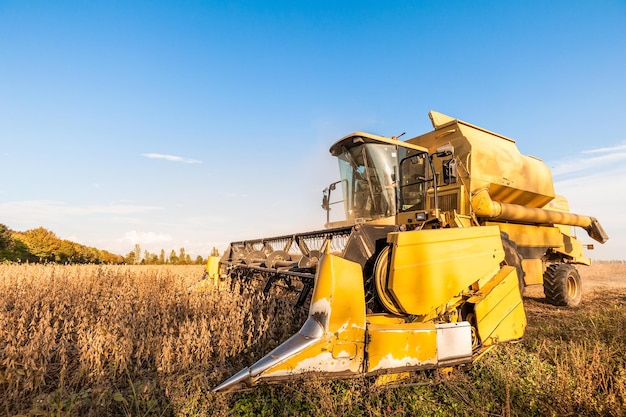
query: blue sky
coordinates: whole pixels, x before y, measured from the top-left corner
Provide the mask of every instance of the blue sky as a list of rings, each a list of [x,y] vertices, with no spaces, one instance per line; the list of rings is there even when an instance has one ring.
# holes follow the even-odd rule
[[[626,135],[622,126],[626,113],[626,1],[527,1],[521,2],[329,1],[41,2],[0,0],[0,176],[0,221],[16,231],[43,226],[68,239],[125,255],[137,242],[150,251],[185,248],[188,253],[206,255],[214,245],[223,251],[229,241],[323,228],[325,215],[320,206],[322,188],[338,177],[337,165],[327,150],[335,140],[355,130],[390,136],[405,132],[408,138],[431,130],[427,112],[434,109],[516,139],[521,152],[542,158],[554,171],[557,192],[569,198],[572,211],[597,216],[612,239],[589,255],[598,259],[625,259],[626,225],[622,217],[626,204]]]

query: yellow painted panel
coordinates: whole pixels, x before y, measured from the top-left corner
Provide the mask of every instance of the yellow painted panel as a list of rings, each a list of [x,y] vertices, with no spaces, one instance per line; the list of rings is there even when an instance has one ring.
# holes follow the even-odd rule
[[[405,317],[402,317],[389,314],[381,313],[374,314],[367,314],[366,319],[368,324],[403,324],[406,322]]]
[[[332,346],[332,354],[333,358],[338,359],[351,359],[356,357],[358,352],[358,347],[356,343],[337,343]]]
[[[205,270],[207,274],[207,277],[210,278],[214,279],[218,277],[220,256],[209,256],[207,262]]]
[[[556,248],[556,251],[567,255],[573,258],[575,262],[584,264],[589,265],[590,263],[588,259],[584,257],[584,253],[582,243],[575,238],[568,235],[562,234],[562,239],[558,248]]]
[[[331,254],[325,254],[321,259],[317,270],[315,287],[312,296],[309,315],[319,317],[327,332],[336,332],[347,326],[355,326],[365,329],[365,299],[362,272],[362,268],[359,264]]]
[[[486,222],[486,225],[497,225],[501,231],[506,232],[511,240],[515,242],[518,246],[529,247],[557,247],[563,245],[563,239],[559,228],[555,227],[549,227],[506,223],[490,222]]]
[[[467,228],[457,228],[390,233],[387,240],[393,243],[389,283],[389,292],[405,313],[419,315],[427,314],[437,307],[444,305],[452,298],[485,276],[499,270],[499,265],[504,258],[499,228],[495,227],[469,227]]]
[[[461,130],[466,139],[471,145],[471,192],[488,185],[490,195],[494,200],[509,203],[518,204],[530,207],[542,207],[554,198],[554,189],[550,170],[541,160],[521,154],[513,141],[503,140],[490,132],[465,124],[460,124]]]
[[[411,143],[429,148],[429,152],[434,152],[440,146],[449,143],[454,147],[455,155],[463,164],[471,173],[471,177],[464,178],[464,183],[468,188],[470,194],[483,187],[488,187],[490,194],[494,200],[533,207],[542,207],[554,198],[554,189],[551,172],[546,164],[536,158],[522,155],[513,140],[460,120],[452,119],[446,116],[445,120],[451,120],[436,130],[407,140]],[[452,129],[456,129],[455,133],[442,137],[441,134]]]
[[[284,356],[273,358],[278,360],[259,375],[259,379],[278,377],[306,372],[317,372],[341,374],[355,374],[362,371],[364,359],[365,331],[365,300],[361,265],[357,263],[326,253],[320,260],[316,276],[316,283],[312,297],[308,320],[312,320],[311,328],[305,332],[294,336],[280,346],[291,346],[292,339],[299,336],[298,344],[284,350]],[[319,325],[320,336],[313,331]],[[311,342],[302,344],[303,338]]]
[[[431,367],[437,363],[437,332],[435,326],[431,323],[406,323],[402,324],[370,324],[368,328],[369,342],[367,346],[368,364],[367,372],[374,372],[389,369],[405,369],[419,367]]]
[[[526,318],[518,283],[517,275],[514,268],[505,266],[500,274],[493,278],[499,281],[475,306],[478,333],[484,346],[496,343],[518,339],[523,336],[526,324]]]
[[[472,296],[467,300],[469,303],[478,304],[488,296],[493,290],[496,286],[500,285],[505,278],[513,271],[515,271],[515,268],[511,266],[504,266],[493,275],[482,280],[481,284],[477,293]]]
[[[355,343],[348,347],[343,342],[339,346],[350,350],[340,349],[333,349],[337,344],[337,338],[332,335],[325,335],[322,339],[280,362],[264,371],[260,376],[261,379],[291,375],[307,372],[357,374],[361,372],[363,363],[364,353],[364,343]]]
[[[526,285],[543,284],[543,264],[541,259],[522,259],[522,268],[525,273],[524,280]]]

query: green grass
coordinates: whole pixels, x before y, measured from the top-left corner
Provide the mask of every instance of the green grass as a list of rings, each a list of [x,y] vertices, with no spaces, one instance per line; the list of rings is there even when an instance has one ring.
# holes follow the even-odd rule
[[[626,296],[619,291],[606,291],[575,309],[560,309],[543,304],[540,300],[526,299],[529,318],[529,324],[526,336],[521,343],[499,346],[469,367],[445,376],[435,373],[418,377],[419,386],[375,389],[366,381],[360,380],[305,383],[297,386],[279,386],[262,388],[249,393],[225,395],[226,402],[211,410],[239,416],[277,415],[328,416],[338,415],[353,416],[385,416],[402,415],[425,416],[561,416],[565,415],[604,416],[626,416]]]

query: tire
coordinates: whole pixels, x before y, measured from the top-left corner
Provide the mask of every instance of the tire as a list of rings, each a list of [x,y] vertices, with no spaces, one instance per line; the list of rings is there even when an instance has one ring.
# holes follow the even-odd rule
[[[579,305],[582,299],[582,281],[577,270],[573,265],[562,263],[550,264],[544,274],[544,292],[548,302],[556,306],[561,306],[574,307]]]
[[[506,264],[515,268],[517,273],[519,285],[520,293],[523,295],[525,287],[525,283],[524,279],[525,273],[522,267],[522,258],[517,249],[517,244],[510,239],[507,233],[501,232],[502,243],[505,255],[505,262]]]

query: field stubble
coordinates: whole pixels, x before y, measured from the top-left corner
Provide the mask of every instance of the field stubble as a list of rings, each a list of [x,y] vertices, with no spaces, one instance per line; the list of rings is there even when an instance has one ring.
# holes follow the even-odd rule
[[[302,380],[283,385],[261,387],[253,391],[226,395],[210,394],[210,388],[262,356],[297,331],[306,313],[291,308],[283,299],[265,297],[248,287],[216,288],[190,293],[187,288],[203,274],[199,266],[106,266],[0,265],[0,415],[166,415],[374,415],[626,415],[626,263],[600,263],[580,269],[586,287],[582,306],[570,309],[546,305],[541,288],[528,288],[525,301],[529,324],[523,342],[499,347],[471,367],[448,376],[418,375],[418,386],[376,390],[364,379],[345,381]]]

